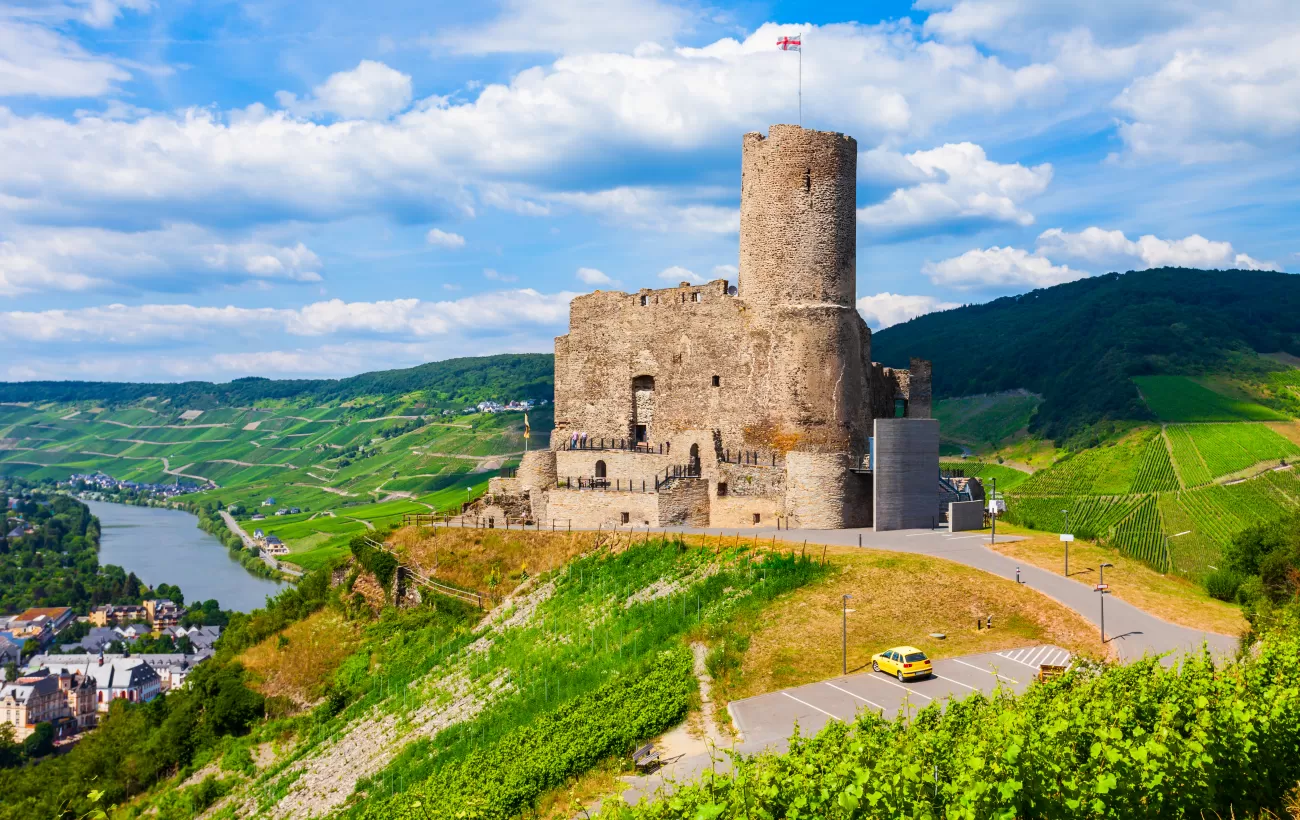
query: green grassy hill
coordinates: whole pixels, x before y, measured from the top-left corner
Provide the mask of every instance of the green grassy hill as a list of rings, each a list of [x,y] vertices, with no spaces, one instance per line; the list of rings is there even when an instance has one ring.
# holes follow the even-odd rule
[[[1043,398],[1028,426],[1039,437],[1084,444],[1099,430],[1105,433],[1126,422],[1155,420],[1132,378],[1136,376],[1217,374],[1250,395],[1250,401],[1289,415],[1300,414],[1299,372],[1287,364],[1300,350],[1300,276],[1270,272],[1159,269],[1093,277],[1016,296],[926,315],[873,334],[872,357],[886,365],[906,367],[909,355],[933,360],[935,398],[945,399],[1015,390],[1031,391]]]

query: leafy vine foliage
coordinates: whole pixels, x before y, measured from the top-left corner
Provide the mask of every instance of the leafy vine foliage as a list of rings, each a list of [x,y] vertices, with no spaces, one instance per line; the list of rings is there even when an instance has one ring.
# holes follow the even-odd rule
[[[1293,618],[1286,628],[1267,635],[1258,654],[1237,664],[1216,665],[1208,655],[1191,656],[1176,669],[1165,669],[1155,658],[1119,668],[1083,665],[1056,682],[1033,686],[1021,696],[1000,692],[922,710],[912,722],[888,722],[865,712],[851,725],[833,722],[816,737],[793,740],[789,753],[737,760],[733,774],[709,773],[662,801],[630,807],[618,804],[602,812],[604,820],[819,818],[1144,818],[1258,816],[1265,811],[1279,812],[1300,778],[1300,626]]]

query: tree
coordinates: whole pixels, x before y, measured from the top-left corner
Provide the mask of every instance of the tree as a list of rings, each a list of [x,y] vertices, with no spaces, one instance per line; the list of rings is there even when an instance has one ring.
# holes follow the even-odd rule
[[[18,664],[15,662],[10,662],[4,665],[4,677],[5,681],[12,682],[18,678],[19,674]]]
[[[11,723],[0,723],[0,768],[7,768],[19,765],[22,761],[22,749],[15,739],[15,730]]]
[[[31,759],[43,757],[53,751],[53,744],[55,733],[52,724],[47,722],[37,724],[32,734],[25,738],[22,745],[24,754]]]

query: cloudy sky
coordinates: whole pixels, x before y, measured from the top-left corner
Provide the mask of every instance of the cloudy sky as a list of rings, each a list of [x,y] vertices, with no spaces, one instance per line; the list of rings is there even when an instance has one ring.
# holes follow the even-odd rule
[[[859,143],[859,308],[877,329],[928,311],[1107,272],[1164,265],[1300,271],[1300,62],[1300,5],[1293,0],[933,0],[839,3],[560,0],[303,2],[192,0],[0,0],[0,379],[224,380],[241,376],[338,376],[462,355],[549,350],[575,293],[736,276],[740,135],[796,119],[796,56],[775,47],[779,35],[803,34],[803,125],[852,134]]]

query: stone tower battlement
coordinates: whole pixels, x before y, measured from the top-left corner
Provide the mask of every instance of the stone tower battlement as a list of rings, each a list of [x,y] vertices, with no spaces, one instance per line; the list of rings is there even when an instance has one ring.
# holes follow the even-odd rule
[[[839,133],[811,130],[792,125],[772,125],[767,136],[750,132],[743,137],[738,295],[757,310],[777,305],[830,304],[853,309],[856,299],[856,140]]]

